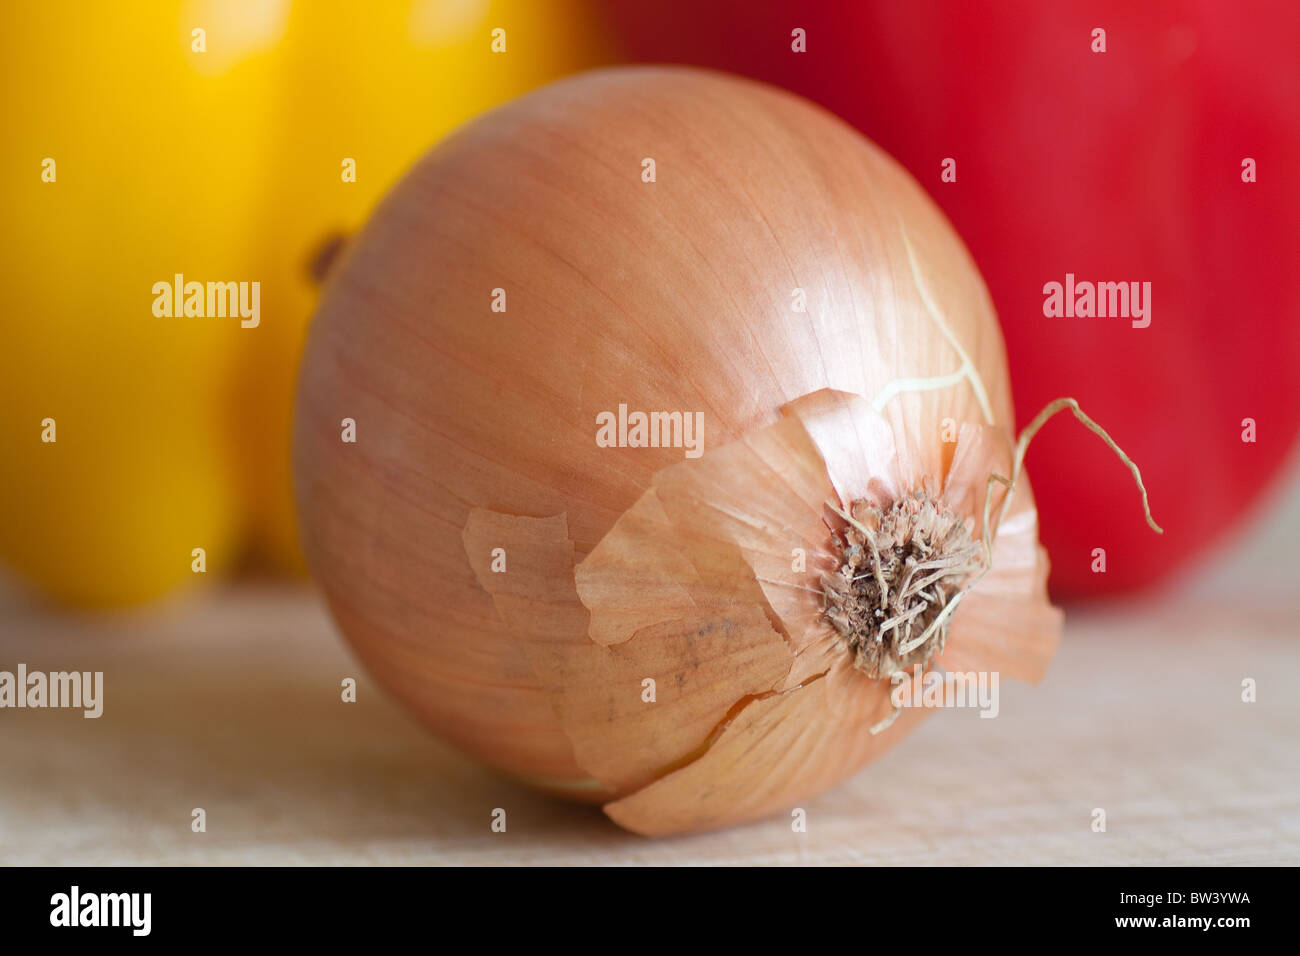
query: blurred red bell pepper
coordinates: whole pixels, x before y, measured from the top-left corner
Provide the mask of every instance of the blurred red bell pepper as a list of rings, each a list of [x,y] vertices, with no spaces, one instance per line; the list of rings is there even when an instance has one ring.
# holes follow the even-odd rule
[[[632,60],[702,64],[774,82],[817,101],[854,124],[909,168],[952,219],[984,273],[1005,331],[1020,427],[1055,396],[1072,395],[1140,463],[1164,536],[1147,529],[1129,476],[1100,442],[1064,419],[1043,430],[1028,456],[1058,597],[1131,590],[1164,578],[1239,522],[1285,459],[1300,424],[1300,180],[1300,5],[1293,2],[958,2],[935,4],[843,0],[816,4],[738,0],[659,0],[651,5],[596,0]],[[1043,287],[1068,275],[1095,282],[1151,282],[1151,324],[1143,329],[1124,319],[1045,316]],[[940,180],[944,159],[955,159],[955,182]],[[1245,159],[1255,160],[1257,182],[1242,181]],[[793,51],[795,28],[806,31],[806,53]],[[1094,571],[1096,548],[1105,549],[1106,573]],[[1255,442],[1244,441],[1245,419],[1255,421]],[[1105,31],[1105,52],[1095,52],[1097,28]]]

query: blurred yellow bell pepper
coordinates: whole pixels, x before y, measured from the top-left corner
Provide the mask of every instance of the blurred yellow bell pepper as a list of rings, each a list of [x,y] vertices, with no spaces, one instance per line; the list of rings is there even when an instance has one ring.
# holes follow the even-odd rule
[[[383,193],[432,142],[476,113],[564,73],[598,64],[604,51],[578,0],[417,0],[405,3],[251,0],[91,3],[45,1],[6,5],[0,37],[0,122],[7,148],[0,157],[0,275],[7,293],[0,364],[0,562],[60,601],[86,607],[140,602],[233,567],[251,547],[281,567],[299,565],[289,479],[289,431],[295,363],[318,290],[310,264],[331,239],[354,231]],[[257,325],[227,311],[225,317],[186,315],[179,300],[170,318],[156,291],[180,274],[186,282],[259,284]]]

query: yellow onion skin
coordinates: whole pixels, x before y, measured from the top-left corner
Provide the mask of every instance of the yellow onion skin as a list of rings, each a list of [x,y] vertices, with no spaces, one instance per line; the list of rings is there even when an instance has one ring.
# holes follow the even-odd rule
[[[896,379],[950,375],[960,364],[952,343],[929,317],[907,258],[909,241],[930,297],[988,393],[983,404],[970,384],[899,394],[880,413],[898,430],[909,430],[932,460],[951,460],[941,436],[944,420],[1013,427],[1004,345],[989,296],[970,255],[936,206],[897,163],[839,119],[796,96],[746,80],[687,68],[614,68],[562,80],[476,119],[425,156],[389,194],[334,270],[312,326],[301,370],[295,418],[295,479],[306,555],[339,625],[373,675],[440,736],[485,763],[544,787],[599,801],[624,797],[635,787],[595,777],[579,759],[552,686],[538,674],[529,635],[510,625],[471,564],[466,543],[474,513],[563,519],[575,565],[590,554],[663,469],[683,463],[683,448],[601,448],[596,440],[598,414],[619,409],[703,412],[705,455],[780,420],[786,404],[825,388],[872,399]],[[355,421],[355,443],[342,441],[343,419]],[[581,619],[565,639],[586,640]],[[696,828],[676,821],[661,831]]]

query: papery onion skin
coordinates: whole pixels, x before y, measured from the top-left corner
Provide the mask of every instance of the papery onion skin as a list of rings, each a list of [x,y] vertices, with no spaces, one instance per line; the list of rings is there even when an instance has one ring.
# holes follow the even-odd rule
[[[869,400],[895,379],[948,376],[961,362],[926,312],[903,243],[910,243],[930,295],[987,392],[987,415],[970,384],[898,395],[880,412],[896,434],[908,434],[940,484],[954,450],[941,436],[948,423],[1010,427],[1011,405],[1002,338],[986,290],[962,243],[929,199],[897,164],[845,124],[797,97],[752,82],[693,69],[627,68],[589,73],[547,87],[473,122],[425,157],[390,194],[335,271],[311,330],[300,379],[295,430],[295,473],[306,553],[340,626],[374,674],[442,737],[486,763],[544,786],[597,800],[631,797],[644,780],[594,778],[559,716],[573,703],[538,671],[550,647],[594,646],[572,573],[668,467],[684,464],[683,448],[606,448],[595,441],[597,414],[620,408],[704,413],[704,456],[781,421],[787,404],[827,389]],[[699,820],[684,812],[658,822],[655,812],[623,823],[644,832],[671,832],[730,823],[726,812]],[[1025,598],[1041,603],[1045,564],[1033,545],[1032,498],[1027,486],[1017,492],[1030,525]],[[522,544],[494,577],[479,546],[517,533]],[[698,661],[658,662],[660,688],[697,672]],[[527,632],[537,616],[518,601],[545,603],[545,626],[569,631],[542,637]],[[914,720],[904,718],[871,751],[893,743]],[[356,421],[356,444],[340,441],[342,419]],[[643,674],[629,664],[627,690],[639,696]],[[714,706],[733,707],[724,673]],[[679,759],[687,766],[709,742],[703,738]],[[506,292],[506,312],[491,311],[495,289]],[[806,313],[792,308],[795,288],[806,293]],[[498,580],[505,592],[494,599],[480,582]],[[654,159],[655,182],[643,181],[646,158]],[[756,805],[736,819],[771,812]],[[833,746],[818,759],[836,765]]]

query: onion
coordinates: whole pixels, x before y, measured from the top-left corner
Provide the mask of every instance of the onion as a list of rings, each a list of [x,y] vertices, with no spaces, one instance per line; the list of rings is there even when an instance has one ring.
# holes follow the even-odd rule
[[[1003,343],[987,292],[968,254],[939,211],[898,165],[845,124],[797,97],[744,80],[688,69],[611,69],[562,81],[478,119],[425,157],[389,195],[334,271],[309,336],[296,407],[295,470],[305,549],[338,623],[372,673],[440,735],[474,757],[548,790],[600,802],[617,823],[646,835],[706,829],[785,810],[852,774],[914,727],[925,711],[890,704],[891,676],[916,665],[1037,680],[1055,649],[1062,615],[1048,603],[1032,493],[1020,469],[1028,433],[1016,442]],[[344,418],[355,422],[355,442],[342,440]],[[647,420],[662,426],[650,447]]]

